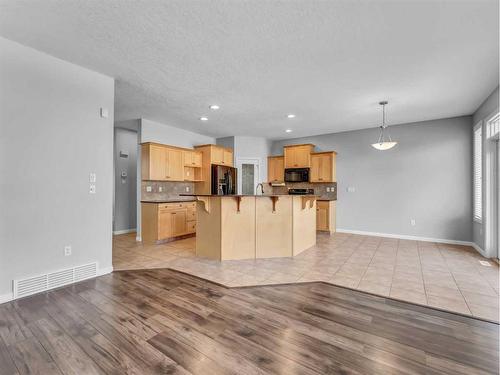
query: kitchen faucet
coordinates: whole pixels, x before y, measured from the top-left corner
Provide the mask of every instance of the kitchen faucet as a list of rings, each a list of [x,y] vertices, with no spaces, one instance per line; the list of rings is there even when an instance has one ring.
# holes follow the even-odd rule
[[[262,183],[258,183],[256,187],[256,195],[258,195],[258,193],[259,185],[261,188],[261,195],[264,195],[264,190],[263,185]]]

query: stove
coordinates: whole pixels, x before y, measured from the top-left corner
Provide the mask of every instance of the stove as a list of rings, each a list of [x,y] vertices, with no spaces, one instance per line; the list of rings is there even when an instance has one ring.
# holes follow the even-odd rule
[[[302,189],[288,189],[288,194],[291,195],[314,195],[314,189],[310,188],[304,188]]]

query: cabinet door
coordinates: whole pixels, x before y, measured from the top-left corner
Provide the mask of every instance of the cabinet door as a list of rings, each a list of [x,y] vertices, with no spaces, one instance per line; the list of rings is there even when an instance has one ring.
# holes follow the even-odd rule
[[[224,153],[222,148],[218,147],[212,147],[211,150],[211,163],[214,164],[223,164]]]
[[[202,167],[202,153],[198,152],[192,152],[192,165],[195,167]]]
[[[317,230],[324,231],[328,231],[329,229],[329,213],[328,202],[322,202],[318,201],[317,204],[317,213],[316,217],[317,225]]]
[[[321,182],[321,174],[322,166],[321,168],[322,162],[322,160],[321,155],[312,155],[311,158],[310,180],[310,182]]]
[[[167,156],[166,148],[158,146],[150,145],[149,148],[149,175],[147,179],[152,180],[166,180]]]
[[[182,151],[175,149],[167,149],[167,170],[166,179],[173,181],[184,181],[184,173]]]
[[[284,180],[284,158],[282,157],[271,157],[273,158],[268,158],[268,182],[283,182]]]
[[[319,181],[324,182],[332,182],[333,180],[332,171],[333,173],[333,155],[331,154],[325,154],[321,156],[321,160],[319,177]]]
[[[294,167],[298,167],[302,168],[306,167],[310,167],[310,156],[311,148],[308,146],[299,146],[295,148],[294,153]]]
[[[185,209],[181,210],[177,210],[172,212],[172,234],[173,236],[177,236],[185,234],[187,231],[187,211],[188,210]]]
[[[306,168],[310,167],[311,160],[310,155],[312,151],[312,145],[301,145],[299,146],[285,147],[284,150],[285,168]]]
[[[158,213],[158,240],[166,239],[167,238],[172,237],[172,216],[171,211],[161,210]]]
[[[233,153],[232,151],[227,149],[223,149],[223,164],[229,166],[233,166]]]
[[[183,156],[183,162],[184,166],[193,166],[194,163],[193,156],[194,153],[190,151],[184,151],[182,152]]]

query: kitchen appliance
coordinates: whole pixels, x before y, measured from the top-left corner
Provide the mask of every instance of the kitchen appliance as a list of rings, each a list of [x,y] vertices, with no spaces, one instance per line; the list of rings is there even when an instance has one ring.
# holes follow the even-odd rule
[[[237,177],[237,169],[232,167],[217,165],[211,165],[211,179],[212,183],[211,190],[211,194],[216,195],[231,195],[236,194],[237,188],[236,189]]]
[[[285,182],[309,182],[309,168],[288,168],[286,169],[285,170]]]
[[[288,189],[288,194],[291,195],[314,195],[314,189],[310,188],[304,188],[302,189]]]

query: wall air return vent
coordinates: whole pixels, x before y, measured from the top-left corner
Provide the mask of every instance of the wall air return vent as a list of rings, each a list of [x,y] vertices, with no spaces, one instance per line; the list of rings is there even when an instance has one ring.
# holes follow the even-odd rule
[[[14,299],[24,297],[48,290],[91,278],[97,276],[97,262],[76,267],[65,269],[34,277],[16,280],[13,281],[14,293]]]

